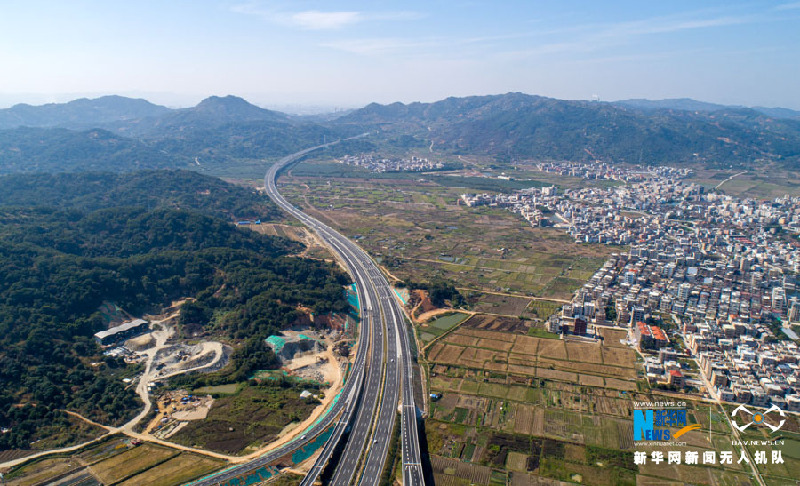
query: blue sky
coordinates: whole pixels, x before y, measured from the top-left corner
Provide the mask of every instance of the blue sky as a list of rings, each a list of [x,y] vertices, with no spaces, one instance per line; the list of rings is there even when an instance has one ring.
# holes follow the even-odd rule
[[[564,99],[691,98],[722,103],[800,108],[800,2],[678,1],[409,1],[129,0],[3,0],[0,16],[0,107],[19,102],[38,103],[114,93],[142,97],[171,106],[189,106],[212,94],[236,94],[263,106],[310,105],[347,108],[372,102],[431,101],[448,97],[519,91]]]

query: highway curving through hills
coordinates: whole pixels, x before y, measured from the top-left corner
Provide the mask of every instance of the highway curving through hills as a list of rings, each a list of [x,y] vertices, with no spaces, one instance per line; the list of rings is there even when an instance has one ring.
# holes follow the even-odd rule
[[[235,466],[192,483],[193,486],[212,486],[243,475],[254,469],[265,466],[311,442],[318,435],[333,425],[332,431],[319,456],[301,485],[310,486],[317,481],[341,441],[345,442],[329,483],[339,486],[361,485],[370,486],[377,485],[384,468],[395,423],[398,401],[402,396],[401,434],[404,485],[424,486],[417,429],[417,409],[414,402],[412,364],[409,336],[401,308],[387,280],[369,256],[345,236],[290,204],[277,190],[276,177],[279,172],[311,152],[338,143],[338,141],[303,150],[283,158],[270,167],[264,178],[267,195],[279,206],[313,230],[339,258],[355,282],[362,313],[362,322],[355,360],[338,399],[323,417],[300,437],[248,463]]]
[[[327,144],[302,151],[282,159],[271,167],[265,177],[266,192],[277,204],[316,232],[346,263],[348,270],[357,282],[363,282],[362,293],[369,298],[372,329],[367,331],[367,325],[362,325],[362,333],[370,332],[372,336],[370,359],[365,369],[363,394],[357,414],[349,424],[350,431],[344,451],[337,464],[331,483],[337,486],[345,486],[355,483],[371,486],[377,485],[385,465],[394,426],[398,401],[402,389],[401,437],[404,484],[411,486],[424,486],[417,426],[417,408],[414,401],[411,345],[404,316],[394,292],[375,263],[364,251],[343,235],[291,205],[277,190],[276,182],[277,174],[289,165],[312,151],[333,144]],[[329,442],[304,483],[315,480],[321,468],[330,457],[326,455],[327,449],[334,449]],[[366,341],[362,335],[359,352]],[[336,433],[328,442],[338,440]],[[382,383],[382,394],[377,392]]]

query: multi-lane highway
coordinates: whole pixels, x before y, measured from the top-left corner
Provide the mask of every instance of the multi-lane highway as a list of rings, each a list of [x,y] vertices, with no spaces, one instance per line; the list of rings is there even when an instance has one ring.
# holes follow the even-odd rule
[[[378,291],[379,295],[379,305],[386,327],[386,361],[383,390],[379,411],[374,418],[373,427],[376,432],[368,446],[368,452],[359,484],[363,486],[378,486],[390,445],[392,431],[395,421],[399,392],[398,361],[402,359],[400,352],[400,344],[397,332],[398,328],[389,311],[387,301],[395,298],[387,293],[387,288],[380,287]],[[370,272],[372,278],[377,279],[383,276],[373,268]]]
[[[333,142],[303,150],[283,158],[270,167],[264,179],[267,194],[276,204],[316,232],[339,258],[355,281],[362,312],[362,323],[355,361],[339,399],[323,418],[301,437],[268,454],[246,464],[232,468],[194,483],[203,486],[218,484],[269,463],[303,446],[338,420],[329,439],[303,483],[308,486],[317,480],[340,440],[348,441],[335,468],[331,483],[340,486],[348,486],[352,484],[377,485],[385,464],[395,420],[398,401],[402,388],[402,409],[401,430],[404,485],[424,486],[417,429],[417,409],[414,402],[412,364],[408,333],[402,311],[386,279],[372,260],[364,251],[343,235],[290,204],[277,190],[276,177],[281,170],[311,152],[339,142]]]
[[[378,313],[373,330],[374,334],[371,345],[372,352],[366,368],[365,383],[361,404],[349,435],[347,439],[347,443],[331,481],[332,486],[348,486],[355,476],[364,450],[368,445],[371,429],[371,418],[375,413],[382,382],[384,368],[383,363],[385,329]],[[375,291],[374,287],[369,286],[371,291]]]
[[[341,249],[357,264],[347,267],[351,274],[365,282],[365,289],[377,304],[376,316],[383,324],[374,326],[375,338],[372,344],[372,353],[366,377],[364,397],[371,397],[376,387],[372,381],[377,377],[383,377],[383,393],[376,415],[368,413],[375,408],[372,400],[364,400],[353,424],[345,452],[337,465],[333,483],[344,486],[344,476],[349,478],[347,484],[360,472],[360,484],[370,486],[378,484],[388,453],[400,390],[402,388],[401,440],[404,477],[404,484],[416,486],[425,484],[422,473],[417,424],[417,410],[414,399],[411,348],[403,314],[396,297],[386,279],[369,256],[349,239],[291,205],[277,192],[276,175],[289,164],[313,150],[313,148],[283,159],[271,167],[264,180],[268,195],[279,205],[312,229],[337,252]],[[353,459],[358,452],[366,453],[362,468],[358,472],[358,459]],[[380,362],[376,357],[376,350],[383,347],[385,341],[386,352]]]

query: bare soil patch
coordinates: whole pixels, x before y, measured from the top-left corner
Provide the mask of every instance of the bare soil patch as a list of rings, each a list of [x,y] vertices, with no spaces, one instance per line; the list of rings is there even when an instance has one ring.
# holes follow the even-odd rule
[[[502,316],[494,316],[483,314],[476,314],[460,325],[463,328],[476,329],[490,331],[498,331],[525,334],[530,326],[524,321],[518,318]]]

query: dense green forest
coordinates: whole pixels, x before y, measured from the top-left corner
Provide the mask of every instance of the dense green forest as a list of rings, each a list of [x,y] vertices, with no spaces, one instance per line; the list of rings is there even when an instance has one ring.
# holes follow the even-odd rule
[[[418,289],[427,291],[429,298],[434,305],[442,308],[445,304],[445,300],[450,300],[453,307],[460,307],[466,304],[466,301],[460,292],[457,290],[452,282],[441,279],[435,279],[430,282],[426,283],[415,282],[410,280],[402,284],[412,290]]]
[[[265,121],[235,123],[211,128],[201,125],[182,131],[172,131],[165,127],[151,138],[133,138],[102,129],[75,131],[59,128],[30,128],[24,127],[0,131],[0,174],[50,172],[101,171],[126,172],[153,169],[190,169],[214,174],[225,173],[253,161],[261,161],[268,155],[272,157],[286,155],[304,148],[355,134],[359,129],[348,127],[334,129],[315,124],[294,124]],[[262,161],[259,172],[263,173],[266,168]]]
[[[188,167],[192,164],[192,159],[184,155],[169,154],[160,150],[153,142],[136,140],[117,135],[105,130],[74,131],[60,128],[35,128],[22,127],[8,130],[0,130],[0,174],[15,173],[90,171],[130,171],[150,169]]]
[[[82,211],[102,209],[117,206],[136,206],[152,209],[160,208],[187,209],[231,220],[251,219],[274,220],[279,219],[282,213],[269,199],[253,190],[233,185],[214,177],[208,177],[192,171],[153,170],[127,174],[100,172],[40,174],[17,174],[0,176],[0,205],[27,206],[46,206],[77,209]]]
[[[776,161],[795,168],[800,161],[800,121],[793,119],[776,119],[756,110],[723,107],[713,113],[666,109],[647,110],[606,103],[560,100],[517,93],[499,95],[450,98],[432,103],[395,103],[388,105],[371,104],[336,120],[334,124],[350,124],[380,129],[386,137],[408,134],[432,140],[438,149],[463,154],[489,154],[502,161],[524,158],[551,160],[587,161],[601,160],[606,162],[655,164],[698,163],[714,166],[751,166],[755,162]]]
[[[245,343],[233,358],[236,366],[230,373],[247,373],[252,366],[269,366],[275,359],[260,340],[297,320],[299,303],[319,313],[347,311],[347,304],[342,288],[349,278],[328,263],[287,256],[300,248],[298,244],[282,238],[268,237],[235,227],[222,199],[198,197],[204,185],[231,197],[242,195],[245,206],[236,207],[236,213],[263,217],[278,214],[265,197],[192,173],[141,173],[96,184],[98,175],[30,176],[29,184],[58,176],[60,195],[45,190],[37,205],[23,183],[0,197],[0,236],[0,356],[0,427],[12,429],[0,436],[0,449],[31,447],[31,442],[41,438],[36,432],[57,417],[62,409],[70,409],[101,423],[121,424],[142,406],[130,388],[124,388],[121,378],[133,372],[118,359],[103,357],[91,334],[108,326],[98,309],[104,301],[111,301],[134,315],[157,309],[177,298],[191,296],[198,298],[182,318],[183,324]],[[140,200],[153,208],[116,205],[137,202],[123,197],[125,187],[139,187],[143,193],[148,184],[164,197]]]

